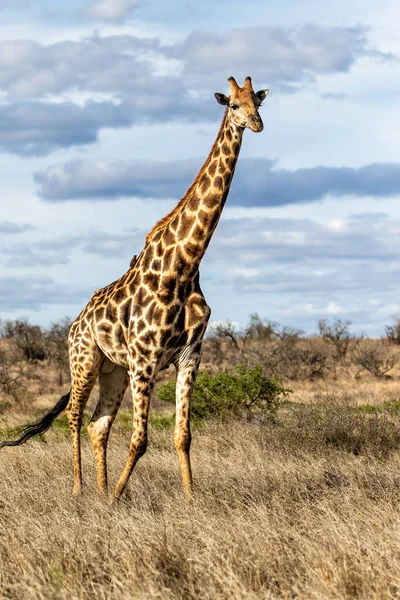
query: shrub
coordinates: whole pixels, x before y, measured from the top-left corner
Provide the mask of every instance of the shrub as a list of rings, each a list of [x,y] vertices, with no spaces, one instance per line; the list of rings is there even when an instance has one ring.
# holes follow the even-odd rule
[[[261,366],[257,366],[251,369],[247,369],[239,364],[233,372],[220,372],[213,374],[204,371],[199,374],[194,385],[191,404],[191,415],[196,421],[212,417],[221,417],[246,413],[249,418],[254,408],[266,412],[272,417],[275,413],[277,407],[283,398],[289,394],[291,390],[282,387],[282,379],[278,376],[270,378],[263,376]],[[175,381],[170,381],[158,387],[158,399],[175,404]]]
[[[368,371],[373,375],[378,378],[388,377],[387,374],[396,364],[398,362],[398,358],[397,354],[393,352],[393,349],[384,347],[381,343],[372,344],[365,340],[365,343],[357,347],[357,348],[354,352],[353,359],[354,363],[361,367],[360,372],[364,369]]]
[[[11,339],[24,358],[28,361],[43,360],[47,357],[45,336],[40,326],[30,324],[28,319],[24,318],[13,321],[5,321],[1,327],[1,337]]]
[[[21,382],[22,374],[21,372],[13,373],[3,354],[0,354],[0,400],[4,399],[7,401],[20,402],[20,397],[24,391],[24,387]],[[1,406],[6,409],[9,405],[8,402],[0,402]]]
[[[266,343],[254,343],[247,348],[244,358],[248,366],[262,364],[264,375],[269,376],[274,373],[279,373],[284,377],[290,379],[306,379],[313,380],[324,377],[329,369],[328,358],[328,351],[324,343],[319,343],[319,340],[305,339],[303,340],[286,337]]]
[[[285,422],[284,427],[288,432],[288,437],[298,448],[305,444],[321,451],[324,446],[332,446],[356,455],[368,455],[377,458],[386,458],[400,446],[400,431],[398,422],[390,406],[381,405],[377,407],[359,407],[355,405],[353,400],[343,392],[328,391],[317,397],[318,403],[314,404],[291,404],[288,409],[289,423]]]

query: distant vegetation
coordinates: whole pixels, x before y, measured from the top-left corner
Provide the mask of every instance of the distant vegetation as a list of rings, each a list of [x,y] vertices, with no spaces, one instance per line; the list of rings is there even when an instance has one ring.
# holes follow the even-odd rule
[[[298,381],[325,381],[336,380],[345,375],[358,378],[368,373],[378,379],[386,379],[393,376],[400,361],[400,319],[386,327],[386,336],[381,339],[369,339],[351,334],[351,322],[339,320],[319,320],[316,335],[307,336],[299,329],[281,325],[252,314],[246,327],[241,329],[231,322],[227,321],[210,327],[204,342],[201,372],[196,385],[193,403],[193,414],[198,416],[205,411],[216,416],[230,412],[238,414],[238,407],[253,406],[253,401],[246,398],[245,378],[259,379],[259,386],[271,385],[271,389],[284,390],[286,385]],[[12,321],[0,321],[0,407],[30,405],[34,396],[53,393],[57,387],[67,387],[69,382],[69,372],[67,338],[71,323],[67,318],[46,328],[31,324],[26,318]],[[173,379],[160,390],[160,398],[171,401],[173,393]],[[264,400],[264,404],[270,409],[275,406],[275,400]],[[200,389],[209,389],[200,402],[199,398]],[[165,374],[160,374],[159,379],[165,381]],[[280,391],[275,398],[280,398],[284,392]],[[254,404],[260,406],[261,396]]]

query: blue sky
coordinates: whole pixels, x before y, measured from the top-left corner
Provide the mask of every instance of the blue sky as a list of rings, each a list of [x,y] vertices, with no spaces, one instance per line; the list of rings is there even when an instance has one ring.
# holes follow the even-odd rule
[[[338,1],[332,6],[313,0],[193,2],[142,2],[138,0],[74,0],[62,6],[46,0],[12,0],[0,3],[0,152],[1,198],[0,231],[0,319],[28,316],[32,322],[46,325],[67,315],[74,319],[96,289],[114,280],[126,270],[132,255],[140,252],[147,230],[179,200],[201,166],[217,134],[222,112],[212,93],[228,91],[227,77],[234,75],[240,82],[250,74],[257,89],[271,88],[263,107],[264,131],[258,135],[246,130],[240,159],[223,217],[201,266],[202,286],[216,322],[227,319],[245,325],[250,313],[311,332],[321,317],[352,320],[354,331],[378,336],[400,311],[400,104],[400,43],[397,30],[400,8],[390,1]]]

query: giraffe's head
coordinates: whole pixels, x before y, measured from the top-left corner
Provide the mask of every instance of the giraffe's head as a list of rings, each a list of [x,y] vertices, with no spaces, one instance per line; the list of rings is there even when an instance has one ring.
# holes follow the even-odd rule
[[[269,89],[261,90],[255,93],[252,86],[251,78],[247,76],[244,86],[240,88],[232,76],[228,79],[230,86],[230,96],[228,97],[221,93],[216,93],[215,96],[219,103],[228,107],[228,118],[237,126],[243,128],[247,127],[256,132],[261,132],[263,129],[263,123],[258,111],[262,101],[265,99],[269,92]]]

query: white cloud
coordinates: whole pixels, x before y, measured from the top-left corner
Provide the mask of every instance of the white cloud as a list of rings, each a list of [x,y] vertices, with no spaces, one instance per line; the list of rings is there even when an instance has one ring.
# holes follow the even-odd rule
[[[120,22],[127,18],[138,5],[140,1],[136,0],[95,0],[86,8],[85,13],[91,17],[101,21],[112,22]]]
[[[336,316],[344,313],[345,312],[344,308],[333,301],[331,301],[325,306],[316,306],[313,304],[305,304],[305,312],[311,315],[322,317],[327,315],[330,316]]]

